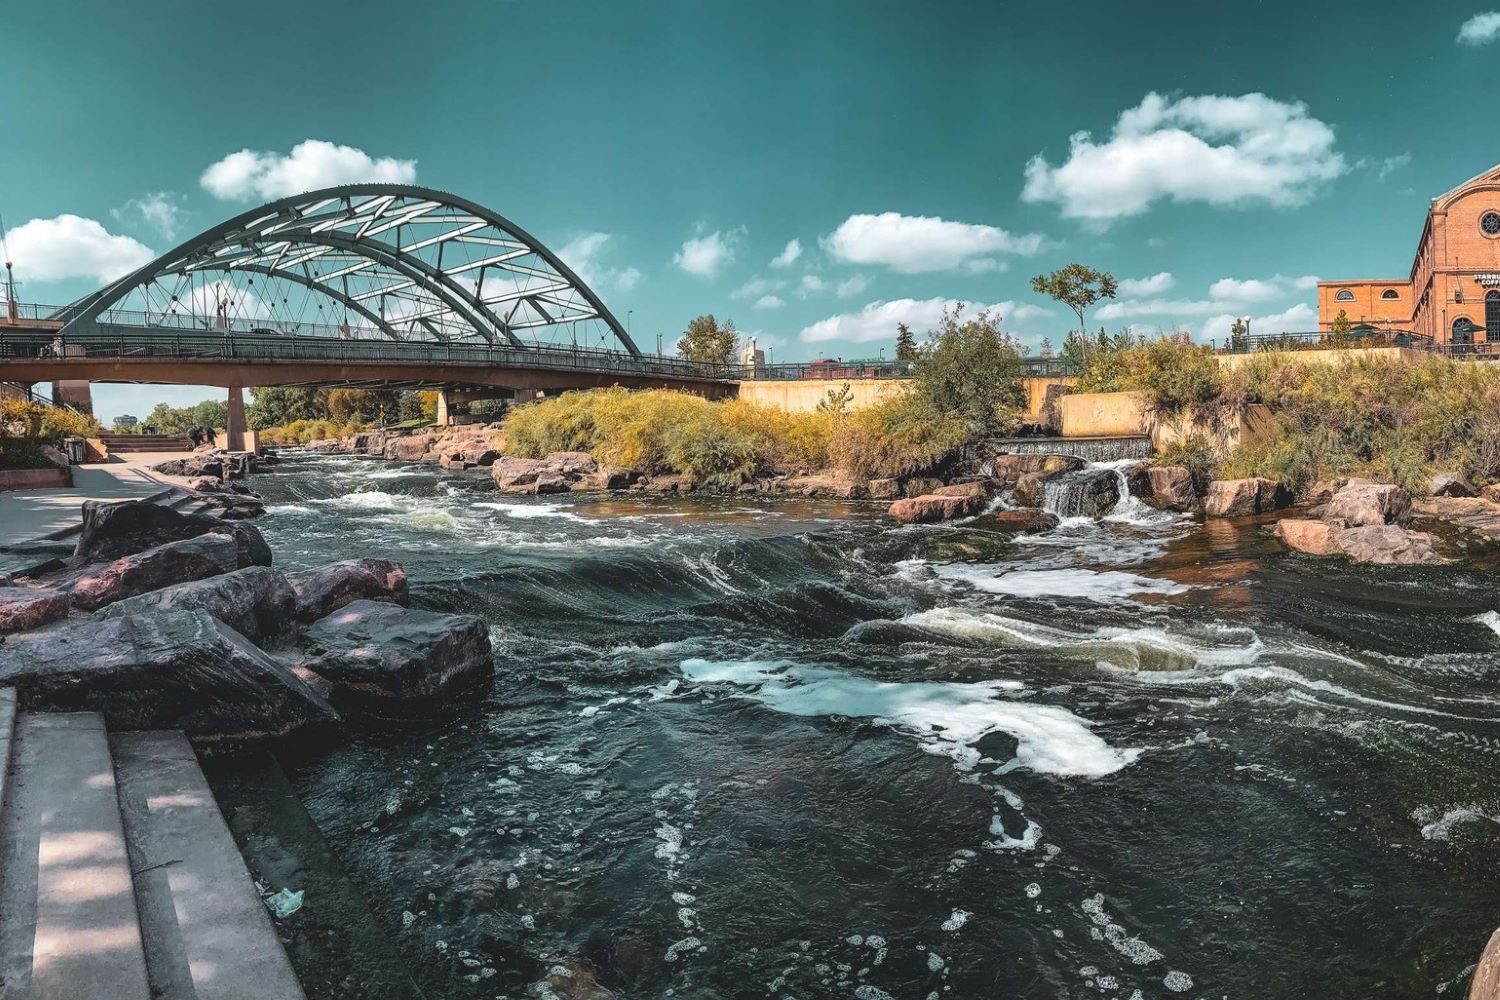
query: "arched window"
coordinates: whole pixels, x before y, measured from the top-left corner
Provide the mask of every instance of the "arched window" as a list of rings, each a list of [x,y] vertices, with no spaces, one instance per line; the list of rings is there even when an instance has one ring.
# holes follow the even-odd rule
[[[1485,295],[1485,328],[1487,341],[1500,342],[1500,291],[1492,290]]]
[[[1452,322],[1452,330],[1451,343],[1455,345],[1473,345],[1473,331],[1478,328],[1466,317],[1462,317]]]
[[[1395,300],[1399,299],[1399,292],[1394,289],[1386,289],[1380,297],[1384,300]]]
[[[1335,294],[1335,301],[1346,302],[1351,302],[1355,300],[1355,295],[1350,289],[1342,289]]]

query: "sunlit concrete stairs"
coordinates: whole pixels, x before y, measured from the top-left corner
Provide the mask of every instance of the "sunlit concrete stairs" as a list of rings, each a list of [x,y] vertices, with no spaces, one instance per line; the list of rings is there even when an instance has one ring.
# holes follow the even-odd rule
[[[136,1000],[303,1000],[304,994],[185,736],[177,732],[108,733],[98,713],[17,713],[13,691],[0,689],[0,992],[2,1000],[62,1000],[66,998]]]

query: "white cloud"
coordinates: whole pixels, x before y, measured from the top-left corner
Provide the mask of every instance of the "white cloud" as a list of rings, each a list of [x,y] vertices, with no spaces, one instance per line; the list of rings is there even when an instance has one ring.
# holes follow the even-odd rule
[[[1058,203],[1064,216],[1106,225],[1119,218],[1143,213],[1158,199],[1222,206],[1260,204],[1282,207],[1304,203],[1325,183],[1346,172],[1345,158],[1335,150],[1333,128],[1311,116],[1303,103],[1277,101],[1263,94],[1171,98],[1152,92],[1137,106],[1122,113],[1108,139],[1096,143],[1087,131],[1072,135],[1068,159],[1054,168],[1040,153],[1027,164],[1023,201]]]
[[[998,253],[1029,255],[1038,252],[1045,243],[1039,234],[1016,235],[993,226],[950,221],[935,217],[917,217],[886,212],[877,215],[861,214],[851,215],[832,233],[822,239],[824,248],[837,259],[858,264],[884,265],[902,273],[921,273],[959,269],[977,272],[1003,269],[1004,265],[992,256]]]
[[[714,232],[685,241],[672,261],[685,272],[702,277],[715,277],[722,267],[734,260],[734,248],[745,231],[741,228]]]
[[[1317,312],[1306,303],[1299,303],[1281,312],[1251,318],[1250,330],[1252,334],[1277,334],[1287,332],[1306,332],[1318,330]],[[1213,340],[1223,343],[1230,335],[1237,315],[1225,313],[1213,317],[1206,321],[1199,335],[1200,340]]]
[[[1127,297],[1158,295],[1172,287],[1175,282],[1174,276],[1169,272],[1164,271],[1148,277],[1135,279],[1124,279],[1119,282],[1118,289],[1119,293]]]
[[[151,227],[168,240],[174,239],[182,229],[182,224],[187,214],[182,205],[182,196],[169,192],[161,191],[148,194],[142,198],[129,200],[123,206],[111,210],[112,217],[119,221],[127,222],[138,221]]]
[[[834,293],[840,298],[849,298],[861,294],[868,287],[869,281],[864,275],[855,275],[838,283]]]
[[[612,267],[603,260],[607,255],[607,248],[612,238],[610,234],[601,232],[590,232],[577,237],[564,244],[558,251],[558,255],[593,291],[613,290],[621,292],[628,292],[636,288],[642,273],[635,267]]]
[[[38,281],[48,281],[85,278],[103,283],[114,280],[147,263],[156,256],[152,250],[131,237],[109,233],[99,221],[64,213],[52,219],[33,219],[9,232],[7,246],[18,276]]]
[[[805,298],[811,295],[821,293],[825,288],[825,284],[822,279],[815,275],[807,274],[801,278],[798,288],[799,297]]]
[[[919,334],[935,328],[941,323],[943,312],[961,304],[956,300],[938,297],[923,300],[903,299],[871,302],[856,312],[839,314],[821,320],[803,329],[799,336],[804,343],[819,343],[829,341],[847,341],[860,343],[895,339],[897,323],[905,323]],[[986,310],[1004,321],[1017,322],[1049,314],[1049,310],[1037,306],[1006,301],[990,305],[969,303],[965,307],[965,314],[971,316]]]
[[[802,247],[798,239],[791,239],[780,254],[769,263],[772,268],[785,268],[791,266],[802,255]]]
[[[307,139],[293,147],[289,154],[244,149],[226,156],[206,169],[200,177],[201,186],[219,199],[242,200],[254,197],[272,199],[337,185],[368,182],[411,183],[416,179],[416,161],[372,157],[361,149],[316,139]]]
[[[1460,44],[1479,45],[1493,41],[1500,36],[1500,11],[1491,11],[1474,15],[1461,26],[1457,39]]]
[[[754,304],[754,308],[761,310],[767,310],[781,308],[785,303],[779,296],[768,294],[759,298]]]
[[[1384,181],[1391,173],[1404,168],[1412,162],[1412,155],[1409,151],[1383,158],[1377,168],[1377,178]]]
[[[1241,279],[1226,277],[1211,283],[1207,299],[1165,299],[1158,297],[1126,298],[1108,302],[1095,311],[1094,316],[1101,320],[1135,317],[1183,317],[1212,316],[1225,310],[1286,298],[1297,292],[1314,289],[1319,278],[1311,275],[1292,277],[1277,275],[1266,279]]]
[[[748,281],[737,289],[731,292],[729,298],[736,300],[757,298],[781,290],[785,285],[785,281],[781,279],[770,279],[762,277],[757,277]]]

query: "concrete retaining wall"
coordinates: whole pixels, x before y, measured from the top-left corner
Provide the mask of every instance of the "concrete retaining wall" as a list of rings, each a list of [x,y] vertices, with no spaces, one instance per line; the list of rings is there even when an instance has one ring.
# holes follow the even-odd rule
[[[1063,438],[1129,437],[1150,436],[1157,451],[1193,436],[1201,436],[1209,440],[1216,451],[1221,454],[1238,444],[1259,442],[1269,437],[1274,429],[1269,408],[1260,404],[1248,405],[1215,421],[1205,421],[1185,413],[1166,419],[1151,413],[1146,395],[1139,392],[1070,394],[1059,401]]]
[[[893,394],[904,391],[911,383],[910,379],[807,379],[786,381],[766,380],[746,380],[739,383],[738,398],[760,405],[776,407],[789,412],[813,412],[831,389],[836,393],[846,384],[851,390],[850,408],[855,409],[871,405]],[[1077,380],[1072,377],[1039,377],[1022,379],[1028,398],[1028,420],[1039,419],[1047,388],[1051,385],[1072,386]]]
[[[7,491],[52,488],[67,488],[72,486],[72,477],[70,469],[54,467],[45,469],[0,470],[0,491]]]

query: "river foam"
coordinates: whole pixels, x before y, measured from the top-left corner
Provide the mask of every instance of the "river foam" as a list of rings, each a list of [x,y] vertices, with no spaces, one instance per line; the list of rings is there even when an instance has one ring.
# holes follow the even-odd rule
[[[1017,740],[1016,765],[1050,775],[1096,777],[1114,773],[1135,760],[1140,750],[1113,748],[1091,730],[1087,721],[1061,707],[1003,700],[998,696],[1021,689],[1019,681],[1001,680],[970,683],[946,682],[882,682],[827,668],[784,661],[718,661],[690,658],[679,665],[687,679],[699,683],[728,683],[744,689],[747,696],[776,711],[799,716],[854,716],[885,722],[916,735],[928,750],[952,758],[962,767],[974,767],[980,757],[971,745],[990,733],[1005,732]]]
[[[1071,597],[1100,602],[1122,601],[1136,594],[1149,593],[1170,595],[1184,592],[1191,588],[1170,580],[1149,578],[1116,570],[1097,571],[1079,568],[1007,570],[999,566],[987,564],[944,564],[933,568],[939,577],[963,582],[985,592],[1020,597]]]

